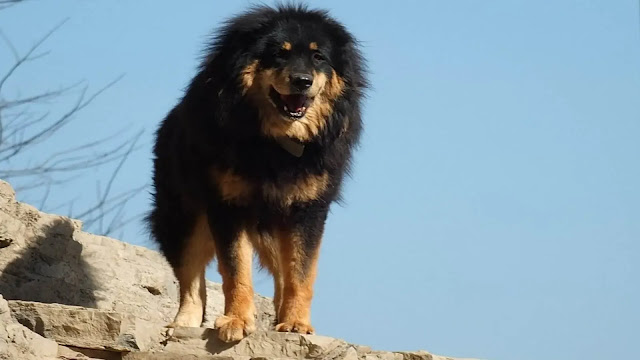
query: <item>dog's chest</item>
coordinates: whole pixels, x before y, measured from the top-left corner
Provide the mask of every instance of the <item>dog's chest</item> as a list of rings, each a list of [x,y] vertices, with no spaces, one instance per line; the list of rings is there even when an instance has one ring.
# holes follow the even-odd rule
[[[327,189],[329,185],[329,175],[325,172],[319,175],[313,174],[307,174],[285,179],[269,180],[253,180],[238,174],[230,170],[221,170],[215,169],[211,171],[211,180],[218,192],[222,201],[232,204],[239,205],[248,205],[255,201],[262,201],[272,205],[283,207],[288,207],[295,203],[301,203],[313,201],[321,197]]]

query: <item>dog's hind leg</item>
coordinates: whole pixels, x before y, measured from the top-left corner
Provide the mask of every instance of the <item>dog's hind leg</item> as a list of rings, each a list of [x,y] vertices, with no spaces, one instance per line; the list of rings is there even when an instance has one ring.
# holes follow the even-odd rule
[[[180,289],[180,303],[178,312],[174,320],[168,327],[176,327],[180,326],[189,327],[200,327],[203,321],[206,298],[205,270],[207,265],[212,259],[215,253],[215,247],[207,221],[206,216],[202,215],[196,221],[192,231],[183,248],[178,267],[174,268],[174,272],[179,281]]]

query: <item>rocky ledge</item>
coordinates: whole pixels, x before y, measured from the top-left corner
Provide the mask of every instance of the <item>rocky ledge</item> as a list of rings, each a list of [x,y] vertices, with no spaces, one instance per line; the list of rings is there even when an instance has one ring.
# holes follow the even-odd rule
[[[453,359],[424,352],[384,352],[325,336],[281,333],[270,331],[274,315],[271,298],[255,295],[258,331],[239,342],[230,344],[219,341],[211,323],[223,312],[224,301],[220,284],[207,282],[208,300],[205,325],[200,328],[166,328],[177,308],[178,288],[177,282],[164,258],[156,251],[81,231],[81,221],[41,212],[29,205],[16,201],[14,192],[8,183],[0,180],[0,359],[24,360],[39,359],[102,359],[106,360],[181,359],[227,359],[231,360],[288,359],[386,359],[390,360]]]

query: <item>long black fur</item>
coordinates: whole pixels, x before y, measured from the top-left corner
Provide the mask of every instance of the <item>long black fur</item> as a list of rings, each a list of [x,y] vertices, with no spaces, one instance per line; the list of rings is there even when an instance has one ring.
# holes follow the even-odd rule
[[[325,221],[330,204],[339,199],[341,183],[349,170],[353,150],[358,143],[361,131],[361,101],[367,87],[365,62],[354,37],[325,11],[311,10],[303,6],[281,5],[276,8],[261,6],[227,20],[209,45],[199,70],[187,88],[184,96],[160,124],[154,149],[153,208],[148,218],[151,232],[170,264],[175,268],[181,265],[185,243],[198,215],[204,212],[209,215],[209,223],[219,248],[232,245],[224,243],[241,224],[249,224],[265,230],[277,224],[292,224],[303,229],[310,248],[314,247]],[[276,141],[261,132],[257,108],[241,91],[240,72],[256,58],[267,64],[271,56],[268,50],[276,38],[289,35],[305,37],[313,41],[320,37],[330,44],[329,59],[333,68],[345,83],[344,91],[334,104],[332,113],[323,132],[306,143],[303,155],[298,158],[285,151]],[[282,182],[301,174],[318,174],[328,172],[331,184],[318,199],[308,203],[297,203],[286,209],[272,204],[257,196],[248,205],[240,206],[223,202],[211,180],[210,171],[212,167],[231,169],[237,174],[258,184],[265,181]],[[286,34],[294,28],[299,29],[299,34]]]

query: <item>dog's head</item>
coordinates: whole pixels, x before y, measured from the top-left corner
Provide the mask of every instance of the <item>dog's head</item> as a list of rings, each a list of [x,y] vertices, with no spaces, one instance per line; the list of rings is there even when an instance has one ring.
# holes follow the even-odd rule
[[[241,59],[234,59],[243,65],[236,71],[237,83],[243,96],[258,109],[263,133],[275,137],[285,136],[302,141],[306,141],[322,133],[328,126],[337,101],[348,92],[358,91],[362,81],[360,70],[361,57],[357,51],[355,41],[342,25],[329,17],[326,12],[291,6],[275,9],[262,7],[231,20],[224,37],[228,42],[228,49],[234,49]]]

